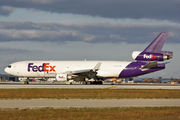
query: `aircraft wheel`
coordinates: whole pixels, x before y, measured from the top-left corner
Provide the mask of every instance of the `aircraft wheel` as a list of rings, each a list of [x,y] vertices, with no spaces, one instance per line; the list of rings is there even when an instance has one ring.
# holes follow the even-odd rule
[[[88,83],[85,81],[83,81],[84,86],[86,84]]]
[[[24,84],[29,84],[28,80],[27,82],[26,80]]]
[[[95,81],[91,84],[102,84],[102,81]]]

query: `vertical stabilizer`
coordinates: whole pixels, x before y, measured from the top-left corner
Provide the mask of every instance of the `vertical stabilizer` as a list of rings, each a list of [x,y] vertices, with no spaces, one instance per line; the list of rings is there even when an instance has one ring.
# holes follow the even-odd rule
[[[164,44],[168,35],[168,32],[162,32],[150,43],[152,44],[148,44],[150,45],[142,52],[160,53],[165,54],[171,56],[173,56],[173,52],[169,51],[161,51]]]

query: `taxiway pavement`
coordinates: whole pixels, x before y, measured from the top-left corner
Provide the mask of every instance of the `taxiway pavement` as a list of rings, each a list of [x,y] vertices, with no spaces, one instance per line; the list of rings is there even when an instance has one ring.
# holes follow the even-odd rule
[[[174,106],[179,107],[180,105],[180,99],[39,99],[21,100],[16,99],[14,100],[0,100],[0,108],[17,108],[21,109],[28,108],[42,108],[46,107],[57,108],[65,108],[74,107],[78,108],[89,107],[96,107],[100,108],[105,107],[160,107],[169,106],[167,107]]]
[[[0,89],[7,89],[24,88],[54,88],[59,89],[57,88],[62,89],[67,88],[72,89],[70,88],[75,89],[80,89],[78,88],[85,89],[180,89],[180,85],[178,84],[173,85],[169,84],[117,84],[113,85],[109,84],[97,85],[89,85],[73,84],[71,85],[59,83],[40,83],[42,84],[31,82],[30,84],[26,85],[27,84],[22,84],[19,82],[11,82],[13,83],[9,82],[10,83],[6,82],[0,82]]]

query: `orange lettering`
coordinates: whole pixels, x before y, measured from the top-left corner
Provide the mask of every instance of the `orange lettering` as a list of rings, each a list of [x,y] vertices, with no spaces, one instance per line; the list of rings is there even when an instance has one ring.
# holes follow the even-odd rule
[[[49,63],[45,63],[44,66],[44,71],[46,72],[50,71],[46,68],[49,68],[48,64],[49,66]]]
[[[50,66],[50,73],[51,71],[56,72],[54,68],[57,66]]]
[[[151,53],[151,58],[154,59],[156,59],[156,56],[152,54]]]

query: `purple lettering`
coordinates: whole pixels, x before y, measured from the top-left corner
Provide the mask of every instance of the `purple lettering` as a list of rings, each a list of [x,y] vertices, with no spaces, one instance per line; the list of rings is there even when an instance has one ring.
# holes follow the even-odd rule
[[[28,71],[30,71],[30,68],[34,67],[30,65],[33,65],[33,63],[29,63],[28,66]]]
[[[39,71],[40,72],[56,72],[55,69],[56,66],[52,66],[48,65],[51,63],[42,63],[44,64],[37,66],[38,65],[34,65],[34,63],[29,63],[28,66],[28,72],[32,71],[35,72]],[[50,69],[49,70],[49,68],[50,68]]]
[[[32,67],[32,69],[35,73],[36,72],[38,71],[38,67],[36,65]]]
[[[44,72],[44,65],[46,63],[42,63],[44,64],[40,66],[38,68],[39,72]]]

